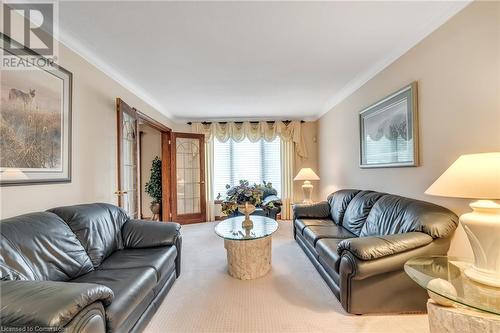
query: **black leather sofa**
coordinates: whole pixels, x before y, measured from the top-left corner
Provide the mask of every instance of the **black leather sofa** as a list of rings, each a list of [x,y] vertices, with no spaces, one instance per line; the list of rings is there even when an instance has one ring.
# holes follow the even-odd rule
[[[36,330],[92,333],[109,332],[140,332],[147,324],[180,273],[181,245],[180,225],[176,223],[164,223],[129,219],[123,210],[110,204],[98,203],[55,208],[45,212],[32,213],[2,220],[0,224],[0,275],[1,310],[0,319],[2,330],[13,329],[24,331]]]
[[[427,292],[410,279],[404,272],[404,262],[414,257],[433,255],[445,255],[449,248],[450,238],[458,223],[458,217],[446,208],[430,203],[379,192],[354,190],[340,190],[330,195],[326,201],[311,205],[294,205],[294,237],[302,248],[347,312],[355,314],[426,312]]]

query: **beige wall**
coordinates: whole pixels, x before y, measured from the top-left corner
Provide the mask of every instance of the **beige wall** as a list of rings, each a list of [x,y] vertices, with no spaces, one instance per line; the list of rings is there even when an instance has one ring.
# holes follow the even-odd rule
[[[142,200],[141,211],[142,217],[151,217],[152,213],[149,207],[153,199],[145,192],[145,184],[150,180],[152,162],[157,155],[161,160],[162,154],[162,135],[160,131],[144,124],[140,124],[139,131],[142,132],[141,136],[142,140],[141,149],[141,186]]]
[[[294,176],[298,173],[301,168],[308,167],[313,169],[317,174],[318,170],[318,139],[317,141],[318,121],[312,122],[306,122],[302,124],[302,132],[306,146],[307,154],[307,158],[302,158],[295,154],[294,172]],[[294,201],[298,202],[303,200],[303,193],[301,187],[303,181],[294,181]],[[316,201],[320,199],[319,186],[319,181],[314,181],[312,182],[315,187],[313,192],[312,199]]]
[[[114,192],[116,188],[116,131],[115,98],[120,97],[127,103],[148,115],[172,128],[176,129],[176,125],[153,108],[79,56],[64,46],[60,46],[59,55],[59,63],[73,74],[73,103],[72,154],[72,182],[65,184],[26,186],[6,187],[0,188],[1,202],[0,218],[2,218],[24,213],[43,210],[56,206],[99,201],[104,202],[116,203]]]
[[[433,197],[423,194],[427,187],[461,154],[492,151],[500,151],[500,2],[477,2],[470,5],[322,117],[319,123],[319,151],[322,197],[339,188],[355,188],[379,190],[434,202],[445,206],[460,214],[468,210],[468,200]],[[411,168],[359,169],[359,150],[358,111],[415,80],[418,81],[421,167]],[[471,250],[463,231],[460,227],[454,237],[450,253],[458,255],[471,256]]]

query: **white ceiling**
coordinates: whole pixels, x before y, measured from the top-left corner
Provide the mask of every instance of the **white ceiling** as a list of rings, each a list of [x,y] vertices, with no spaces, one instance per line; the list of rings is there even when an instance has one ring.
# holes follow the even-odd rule
[[[61,41],[158,109],[175,120],[258,119],[315,119],[339,102],[464,7],[468,2],[274,2],[204,2],[60,2],[59,29]]]

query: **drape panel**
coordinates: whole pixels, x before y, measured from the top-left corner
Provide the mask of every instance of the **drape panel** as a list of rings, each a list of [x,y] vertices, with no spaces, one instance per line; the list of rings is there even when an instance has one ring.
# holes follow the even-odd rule
[[[284,141],[293,141],[297,155],[304,158],[308,156],[305,146],[305,142],[302,135],[300,121],[283,122],[279,121],[269,123],[264,121],[259,122],[238,122],[216,123],[192,123],[193,132],[205,134],[210,139],[216,137],[221,143],[231,139],[239,143],[247,137],[252,143],[263,139],[267,141],[272,141],[278,136]]]
[[[215,205],[214,200],[215,200],[213,191],[214,183],[214,140],[205,140],[205,177],[206,201],[206,215],[207,221],[215,221]]]
[[[281,176],[282,192],[281,196],[282,202],[281,218],[285,220],[292,219],[292,211],[293,195],[294,191],[293,187],[294,157],[294,145],[292,141],[281,140]]]
[[[296,153],[300,157],[307,157],[307,153],[301,130],[301,121],[284,122],[278,121],[270,123],[264,121],[262,122],[193,123],[192,128],[193,132],[205,135],[206,140],[205,144],[206,158],[205,156],[206,165],[205,169],[207,208],[207,221],[212,221],[215,219],[214,212],[215,211],[213,189],[214,179],[214,139],[216,138],[223,143],[230,139],[240,142],[247,138],[252,142],[256,142],[262,139],[269,141],[273,141],[278,135],[281,139],[281,164],[282,204],[281,219],[292,219],[294,157]]]

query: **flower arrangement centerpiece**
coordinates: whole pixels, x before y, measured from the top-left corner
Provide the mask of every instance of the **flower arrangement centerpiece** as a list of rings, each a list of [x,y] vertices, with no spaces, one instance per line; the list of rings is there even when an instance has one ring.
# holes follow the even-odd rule
[[[255,210],[257,205],[259,205],[262,201],[263,192],[257,184],[250,185],[247,180],[240,180],[239,185],[231,187],[230,185],[226,185],[227,192],[227,196],[222,205],[222,212],[227,215],[233,214],[236,210],[245,215],[245,219],[242,224],[243,227],[252,227],[253,223],[249,217]]]

